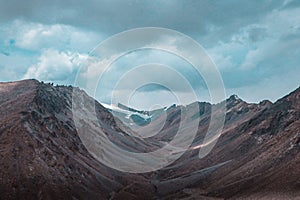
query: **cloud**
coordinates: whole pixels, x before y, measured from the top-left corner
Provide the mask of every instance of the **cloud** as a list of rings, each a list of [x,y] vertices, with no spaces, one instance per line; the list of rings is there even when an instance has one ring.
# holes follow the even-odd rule
[[[142,50],[140,51],[135,51],[123,56],[111,65],[108,72],[105,72],[101,78],[101,82],[100,84],[102,89],[106,88],[113,89],[118,81],[122,80],[122,76],[132,74],[129,79],[127,76],[127,83],[130,84],[130,87],[138,86],[138,82],[140,82],[146,79],[150,81],[153,80],[163,80],[167,83],[173,84],[173,88],[177,91],[186,91],[186,89],[180,81],[175,81],[178,74],[179,75],[186,79],[189,84],[196,89],[201,89],[205,88],[205,84],[203,79],[199,73],[187,62],[181,58],[173,54],[164,51],[152,50]],[[144,70],[136,70],[143,65]],[[158,65],[163,66],[168,66],[168,68],[162,67],[157,68]],[[98,65],[96,67],[100,68],[104,65]],[[152,90],[157,90],[157,88],[153,87]],[[121,89],[127,89],[123,87],[118,88]],[[152,69],[154,70],[149,70],[146,72],[147,69]],[[91,74],[95,75],[95,73],[91,73]],[[149,91],[152,88],[148,88]],[[90,67],[92,70],[93,66]]]
[[[231,37],[229,41],[222,41],[207,50],[209,54],[215,62],[217,66],[221,71],[226,87],[229,89],[248,86],[255,86],[258,82],[263,82],[276,75],[282,73],[295,71],[299,67],[300,57],[295,55],[300,53],[300,30],[299,26],[300,16],[300,8],[296,8],[282,9],[278,9],[271,11],[262,18],[254,23],[239,28]],[[265,91],[266,97],[271,96],[270,92]],[[271,79],[275,81],[277,79]]]
[[[207,36],[212,24],[216,27],[221,27],[219,32],[214,33],[214,37],[220,38],[230,36],[237,28],[254,22],[261,18],[271,10],[283,5],[284,1],[269,1],[269,0],[241,2],[237,0],[221,1],[213,1],[203,0],[199,1],[191,0],[184,1],[178,0],[168,0],[164,1],[152,0],[139,1],[131,0],[127,1],[117,0],[86,1],[85,3],[69,0],[55,2],[48,0],[41,2],[34,0],[30,0],[22,2],[16,0],[6,1],[2,0],[0,11],[0,20],[7,21],[17,18],[22,18],[26,20],[39,22],[47,24],[65,24],[86,29],[101,31],[106,31],[109,35],[132,28],[148,26],[157,26],[169,28],[181,31],[191,36],[198,35]]]
[[[35,78],[46,81],[57,81],[60,83],[65,83],[62,81],[68,81],[69,85],[74,82],[74,77],[80,61],[102,40],[101,36],[91,31],[81,29],[67,25],[59,24],[48,25],[44,24],[16,19],[9,23],[0,24],[0,52],[1,50],[0,69],[1,73],[0,78],[2,81],[9,80],[16,80],[24,78]]]
[[[291,61],[293,62],[297,61],[299,63],[300,59],[295,56],[295,52],[300,52],[300,16],[298,13],[300,12],[300,8],[295,9],[285,10],[278,11],[278,10],[272,12],[264,18],[261,22],[264,25],[261,25],[268,28],[264,31],[266,36],[263,41],[262,39],[256,44],[254,49],[249,50],[241,67],[245,69],[252,69],[258,67],[272,68],[273,70],[277,68],[282,68],[284,65],[286,71],[286,68],[293,68],[295,64],[298,66],[296,63],[292,64]]]
[[[234,88],[227,88],[227,94],[238,94],[241,98],[246,100],[249,102],[258,102],[266,99],[270,100],[274,102],[280,98],[286,95],[299,87],[300,83],[299,76],[300,72],[300,68],[296,68],[295,70],[290,70],[280,74],[274,74],[265,79],[259,80],[256,84],[246,85]]]
[[[48,49],[43,51],[41,55],[38,59],[38,63],[35,64],[29,67],[23,78],[27,79],[30,78],[35,78],[40,80],[51,81],[70,81],[70,80],[74,81],[75,75],[81,63],[86,60],[88,56],[76,53],[70,52],[60,52],[56,50]]]
[[[0,0],[0,67],[0,80],[14,80],[22,78],[35,78],[63,83],[72,83],[79,66],[87,56],[94,65],[85,71],[85,78],[97,81],[96,74],[102,72],[101,66],[109,65],[110,59],[104,60],[101,64],[87,55],[97,44],[113,34],[133,28],[149,26],[156,26],[174,29],[188,35],[199,42],[206,50],[216,64],[222,75],[228,92],[233,93],[241,93],[243,89],[251,91],[251,96],[244,95],[252,101],[258,101],[263,98],[273,98],[287,92],[288,88],[299,83],[297,76],[290,76],[290,82],[283,82],[287,86],[277,87],[278,92],[274,92],[271,85],[277,85],[283,74],[299,73],[300,53],[300,5],[298,0],[285,0],[273,1],[267,0],[241,2],[237,0],[220,1],[194,0],[139,1],[131,0],[127,1],[117,0],[86,1],[85,3],[70,0],[54,2],[49,0],[41,2],[35,0],[21,1],[14,0],[8,1]],[[122,75],[135,66],[152,62],[170,65],[187,78],[193,87],[199,90],[205,88],[204,81],[181,59],[163,52],[151,53],[145,51],[144,53],[134,52],[117,61],[109,70],[101,86],[103,90],[100,94],[106,98],[113,85]],[[175,38],[157,38],[156,42],[164,42],[165,47],[176,49],[181,42]],[[117,52],[133,43],[129,40],[121,44],[117,42],[103,53]],[[147,93],[163,91],[154,87],[144,91],[140,97],[146,97]],[[187,53],[196,56],[191,48]],[[143,38],[136,37],[132,40],[143,40]],[[165,77],[171,81],[173,77]],[[184,92],[179,88],[178,92]]]
[[[27,67],[24,66],[28,66],[34,63],[35,56],[32,56],[31,59],[28,59],[28,57],[21,54],[17,54],[7,55],[0,54],[0,81],[14,81],[22,79],[22,78],[26,72],[27,68]]]
[[[103,38],[100,34],[95,33],[91,31],[83,30],[68,25],[60,24],[56,24],[48,25],[39,23],[29,22],[22,20],[17,19],[10,23],[6,23],[0,27],[2,33],[1,35],[4,39],[6,46],[12,45],[24,50],[35,51],[40,51],[44,49],[54,48],[60,50],[75,50],[81,52],[91,51]]]

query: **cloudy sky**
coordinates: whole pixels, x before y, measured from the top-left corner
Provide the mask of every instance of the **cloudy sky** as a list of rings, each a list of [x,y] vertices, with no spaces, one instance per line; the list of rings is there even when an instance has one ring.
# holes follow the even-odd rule
[[[264,99],[268,99],[274,101],[300,86],[300,0],[273,0],[251,1],[230,0],[224,1],[206,0],[166,0],[162,1],[150,0],[139,1],[127,0],[100,0],[80,1],[68,0],[62,1],[54,0],[46,0],[42,1],[34,0],[23,1],[13,0],[8,1],[0,0],[0,81],[10,81],[30,78],[62,84],[74,84],[76,75],[79,69],[89,56],[91,51],[101,42],[113,35],[133,28],[148,27],[161,27],[176,30],[196,40],[205,50],[215,64],[222,75],[227,95],[235,93],[245,100],[252,102],[258,102]],[[108,103],[113,86],[124,74],[134,66],[150,63],[160,63],[174,67],[186,78],[195,90],[199,90],[199,100],[209,101],[208,93],[205,89],[204,81],[197,77],[185,61],[167,52],[149,50],[134,52],[123,57],[112,66],[103,83],[99,85],[99,90],[95,98]],[[167,88],[157,85],[147,85],[138,89],[133,95],[132,102],[136,108],[156,104],[166,105],[172,103],[174,97]],[[174,81],[174,87],[179,87],[175,93],[180,91],[180,84],[169,76],[161,76]],[[148,77],[157,76],[157,74],[140,74]],[[182,103],[187,103],[192,100],[186,95],[187,99]],[[94,74],[92,70],[87,73]]]

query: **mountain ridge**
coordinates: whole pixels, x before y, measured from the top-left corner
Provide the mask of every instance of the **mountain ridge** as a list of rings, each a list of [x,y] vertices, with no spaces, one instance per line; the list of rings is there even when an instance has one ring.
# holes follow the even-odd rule
[[[46,199],[156,199],[231,198],[235,199],[249,197],[255,199],[261,199],[274,197],[281,198],[295,198],[300,196],[300,172],[298,167],[300,162],[300,106],[300,88],[273,103],[266,101],[256,104],[250,104],[238,99],[233,96],[227,105],[225,124],[222,134],[214,148],[205,159],[199,159],[198,154],[199,146],[210,121],[211,104],[194,102],[200,105],[198,113],[193,113],[193,104],[186,106],[191,120],[199,119],[198,132],[191,146],[182,157],[172,164],[156,172],[141,174],[132,174],[124,173],[108,168],[95,159],[86,149],[77,133],[72,117],[72,92],[76,89],[84,98],[87,106],[95,102],[99,124],[94,129],[102,128],[114,143],[125,149],[135,152],[149,152],[161,147],[172,138],[178,127],[181,105],[166,111],[166,121],[161,131],[156,136],[145,139],[131,137],[130,134],[137,134],[126,127],[122,121],[115,117],[104,107],[78,88],[45,84],[32,79],[18,82],[0,83],[0,179],[0,192],[5,199],[30,199],[34,198]],[[141,127],[140,131],[153,131],[163,117],[158,115],[149,126]],[[90,126],[86,131],[93,130]]]

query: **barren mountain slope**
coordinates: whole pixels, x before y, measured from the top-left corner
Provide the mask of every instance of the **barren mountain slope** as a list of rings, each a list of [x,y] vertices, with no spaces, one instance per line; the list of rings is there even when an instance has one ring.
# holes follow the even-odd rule
[[[199,149],[209,124],[212,105],[208,103],[194,103],[185,107],[179,106],[173,106],[166,111],[167,120],[162,129],[157,135],[146,139],[131,136],[145,132],[151,132],[162,120],[164,116],[156,116],[151,124],[140,128],[138,133],[128,128],[105,108],[96,102],[83,91],[73,87],[57,86],[41,83],[35,80],[26,80],[17,82],[5,83],[0,83],[0,199],[158,199],[198,199],[211,197],[226,198],[287,198],[300,198],[300,172],[299,168],[300,160],[300,88],[273,104],[265,100],[259,104],[249,104],[235,96],[231,96],[227,101],[226,121],[222,134],[213,150],[204,159],[199,159]],[[94,102],[97,115],[98,123],[92,126],[88,122],[83,124],[86,132],[102,129],[112,141],[124,149],[135,152],[148,152],[160,148],[174,136],[178,128],[182,111],[187,112],[190,121],[199,120],[198,134],[190,148],[181,158],[169,166],[156,172],[144,174],[136,174],[124,173],[108,168],[92,157],[83,144],[79,137],[74,124],[72,112],[72,93],[73,89],[84,98],[84,106],[90,109]],[[195,113],[194,106],[199,106],[199,112]]]

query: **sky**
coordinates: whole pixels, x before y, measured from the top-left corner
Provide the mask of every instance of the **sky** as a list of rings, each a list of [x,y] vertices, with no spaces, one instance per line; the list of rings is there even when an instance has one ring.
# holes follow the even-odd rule
[[[251,1],[229,0],[225,1],[207,0],[166,0],[162,1],[154,0],[137,1],[133,0],[94,0],[80,1],[68,0],[62,1],[54,0],[46,0],[42,1],[34,0],[21,1],[13,0],[8,1],[0,0],[0,81],[12,81],[33,78],[43,81],[67,85],[73,85],[80,67],[88,58],[97,45],[113,35],[133,28],[152,27],[161,27],[178,31],[192,38],[200,44],[214,63],[222,76],[227,96],[234,94],[249,102],[259,102],[265,99],[275,101],[300,86],[300,0],[271,0]],[[109,102],[116,82],[135,66],[150,63],[159,63],[173,67],[184,76],[197,92],[199,101],[210,101],[209,94],[202,78],[196,75],[189,63],[173,54],[157,50],[145,50],[130,53],[124,56],[112,65],[103,82],[99,84],[95,97],[102,102]],[[180,81],[176,81],[172,74],[161,73],[161,78],[169,80],[177,90],[171,91],[162,85],[152,84],[139,87],[132,94],[130,102],[134,108],[147,108],[157,104],[163,106],[176,102],[176,93],[184,94],[187,98],[179,103],[186,104],[194,100],[180,88]],[[116,94],[128,93],[125,88],[119,88]],[[139,76],[158,77],[157,72]],[[91,70],[86,72],[91,76],[95,73]]]

